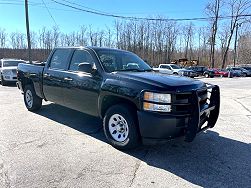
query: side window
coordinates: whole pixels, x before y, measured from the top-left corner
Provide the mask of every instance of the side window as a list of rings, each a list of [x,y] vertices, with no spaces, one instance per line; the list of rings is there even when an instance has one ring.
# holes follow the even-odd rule
[[[70,65],[69,70],[73,71],[77,71],[78,69],[78,65],[81,63],[86,62],[92,64],[94,64],[94,62],[91,55],[86,51],[82,50],[76,50],[74,53],[72,58],[71,61]]]
[[[67,66],[69,56],[71,52],[69,49],[57,49],[54,53],[51,59],[50,66],[51,69],[58,69],[62,70],[66,69],[66,64]]]
[[[167,65],[161,65],[160,68],[166,69],[170,69],[171,68]]]

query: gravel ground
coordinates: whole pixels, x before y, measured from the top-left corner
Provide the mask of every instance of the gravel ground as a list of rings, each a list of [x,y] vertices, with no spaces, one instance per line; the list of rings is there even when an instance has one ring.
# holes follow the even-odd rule
[[[28,112],[24,106],[22,96],[15,86],[0,87],[0,187],[20,187],[24,188],[33,187],[142,187],[243,187],[251,187],[251,83],[251,78],[215,78],[202,80],[217,84],[221,87],[221,110],[219,119],[215,127],[198,135],[193,143],[184,143],[181,139],[171,141],[163,145],[149,147],[143,146],[132,151],[125,152],[119,151],[107,144],[102,129],[100,120],[70,109],[51,103],[45,103],[41,110],[36,113]]]

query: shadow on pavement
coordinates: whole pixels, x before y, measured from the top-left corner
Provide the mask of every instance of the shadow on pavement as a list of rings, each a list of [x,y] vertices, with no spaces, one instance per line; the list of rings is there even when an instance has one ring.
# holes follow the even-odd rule
[[[251,144],[249,144],[223,137],[216,132],[208,130],[206,133],[202,133],[196,137],[195,141],[191,143],[186,143],[179,139],[171,141],[163,145],[149,147],[143,146],[134,150],[124,152],[127,154],[135,157],[151,166],[170,172],[177,176],[196,185],[204,187],[251,187]],[[44,105],[38,114],[39,114],[57,122],[91,136],[104,142],[106,141],[102,128],[102,121],[99,119],[52,103],[48,105]]]
[[[16,84],[16,82],[9,82],[6,86],[2,86],[2,83],[1,86],[4,87],[17,87]],[[1,84],[1,80],[0,82]]]

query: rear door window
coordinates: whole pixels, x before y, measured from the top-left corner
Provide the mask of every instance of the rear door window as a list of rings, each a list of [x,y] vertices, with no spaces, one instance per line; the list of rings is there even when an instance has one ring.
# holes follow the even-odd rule
[[[72,50],[66,49],[57,49],[54,53],[51,59],[50,66],[51,69],[53,69],[66,70],[69,58],[71,51]]]

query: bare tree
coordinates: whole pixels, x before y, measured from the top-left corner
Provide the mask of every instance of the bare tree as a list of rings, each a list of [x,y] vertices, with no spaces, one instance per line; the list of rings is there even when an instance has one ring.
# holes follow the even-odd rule
[[[8,34],[7,34],[5,30],[6,29],[0,28],[0,48],[5,48],[6,47],[6,43]]]
[[[251,32],[249,32],[251,31],[247,32],[241,35],[238,44],[239,42],[238,55],[238,62],[240,62],[242,64],[246,64],[251,63]]]
[[[185,44],[185,58],[190,60],[191,62],[193,51],[192,46],[193,48],[193,43],[194,29],[195,31],[193,23],[191,21],[189,25],[185,25],[183,29],[184,31],[183,35],[184,33]],[[189,52],[189,56],[188,58],[188,54]]]
[[[215,64],[215,53],[216,37],[218,29],[218,24],[220,12],[220,5],[222,4],[222,0],[213,0],[207,4],[206,9],[207,14],[211,17],[210,26],[211,24],[211,29],[210,46],[210,57],[211,67],[214,68]]]
[[[241,15],[249,13],[248,12],[249,7],[250,9],[251,3],[249,0],[231,0],[228,4],[230,12],[231,12],[231,18],[229,30],[230,31],[229,34],[226,46],[226,50],[224,52],[222,66],[222,68],[224,68],[227,60],[227,57],[229,49],[232,39],[236,27],[238,27],[238,24],[244,23],[247,21],[246,17],[244,17]]]
[[[25,34],[20,32],[12,32],[10,35],[10,41],[12,48],[17,49],[24,49],[26,48],[25,39]]]
[[[52,48],[57,47],[59,45],[59,41],[60,33],[58,26],[54,26],[52,29]]]
[[[80,46],[86,46],[87,45],[87,41],[86,32],[87,29],[83,24],[80,29],[80,32],[78,33],[77,42]]]

